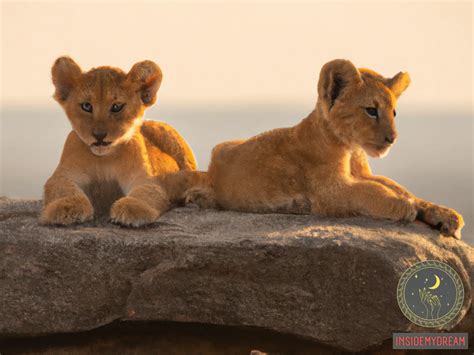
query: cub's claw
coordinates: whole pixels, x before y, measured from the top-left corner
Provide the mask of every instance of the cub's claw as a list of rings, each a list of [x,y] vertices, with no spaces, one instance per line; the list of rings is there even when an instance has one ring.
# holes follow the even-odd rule
[[[134,227],[138,227],[155,222],[160,217],[160,212],[153,208],[143,201],[132,197],[123,197],[114,203],[111,208],[110,216],[112,222],[125,226]]]
[[[439,226],[441,233],[448,236],[452,236],[458,239],[461,239],[461,231],[462,227],[459,226],[459,222],[455,220],[451,220],[451,221],[440,222],[440,223],[437,227]]]
[[[65,197],[54,201],[45,206],[40,217],[40,224],[47,225],[68,225],[86,222],[84,221],[92,220],[94,212],[93,208],[90,202],[87,198],[73,197]]]

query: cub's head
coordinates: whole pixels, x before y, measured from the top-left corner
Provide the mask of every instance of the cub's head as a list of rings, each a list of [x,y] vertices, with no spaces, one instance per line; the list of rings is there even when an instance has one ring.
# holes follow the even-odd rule
[[[129,140],[142,123],[144,110],[155,102],[157,91],[161,83],[162,75],[160,68],[153,61],[145,61],[136,63],[127,74],[118,68],[106,67],[98,67],[84,73],[70,57],[60,57],[55,62],[52,68],[52,78],[55,89],[54,97],[64,109],[75,131],[82,141],[90,147],[92,153],[99,156],[109,154],[116,146]]]
[[[319,96],[318,103],[330,128],[342,142],[352,147],[361,147],[372,157],[382,157],[386,155],[398,136],[395,125],[396,107],[396,101],[403,91],[408,87],[410,80],[408,73],[399,73],[392,78],[386,78],[368,69],[357,69],[350,61],[337,59],[325,64],[321,71],[318,86],[318,92]]]

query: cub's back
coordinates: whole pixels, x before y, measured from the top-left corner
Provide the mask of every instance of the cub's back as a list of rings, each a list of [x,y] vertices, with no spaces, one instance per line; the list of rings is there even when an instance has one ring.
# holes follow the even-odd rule
[[[196,170],[196,166],[197,166],[194,155],[191,148],[185,140],[173,127],[166,123],[162,122],[148,120],[143,123],[141,129],[141,133],[145,139],[146,143],[158,148],[164,153],[165,153],[172,157],[176,162],[180,170]]]
[[[251,211],[251,205],[255,204],[259,205],[263,201],[273,201],[276,195],[293,195],[302,194],[304,187],[304,174],[301,167],[288,161],[291,156],[291,149],[294,149],[291,137],[291,128],[279,128],[253,137],[247,140],[225,142],[218,145],[213,149],[211,163],[209,167],[209,174],[213,187],[219,196],[219,203],[223,206],[239,206],[239,209],[245,209],[244,206],[248,206]],[[241,186],[249,186],[248,191],[253,191],[250,196],[243,192]],[[277,206],[286,204],[286,201],[274,201]],[[265,186],[265,189],[249,188],[255,186]]]

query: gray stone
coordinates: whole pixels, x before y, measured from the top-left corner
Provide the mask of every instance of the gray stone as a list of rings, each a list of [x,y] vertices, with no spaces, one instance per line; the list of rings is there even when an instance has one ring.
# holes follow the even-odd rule
[[[446,237],[420,223],[405,224],[361,218],[341,219],[323,219],[312,216],[267,214],[263,215],[188,208],[178,208],[166,214],[154,225],[140,229],[127,229],[107,223],[104,219],[74,227],[46,227],[37,225],[37,217],[42,202],[0,198],[0,337],[23,336],[89,330],[116,320],[144,320],[192,322],[239,326],[253,326],[296,335],[322,343],[352,351],[361,350],[390,338],[394,331],[426,331],[409,322],[400,311],[396,299],[396,287],[401,274],[414,263],[428,259],[440,260],[450,264],[459,272],[464,284],[465,298],[462,310],[456,319],[441,330],[474,332],[474,313],[471,306],[473,281],[474,249],[462,241]]]

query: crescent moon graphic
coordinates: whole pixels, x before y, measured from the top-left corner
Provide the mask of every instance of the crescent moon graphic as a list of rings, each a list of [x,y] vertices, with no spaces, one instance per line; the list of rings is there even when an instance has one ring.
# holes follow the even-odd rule
[[[428,288],[431,289],[433,290],[438,288],[440,284],[440,278],[435,274],[434,276],[436,280],[434,285]]]

